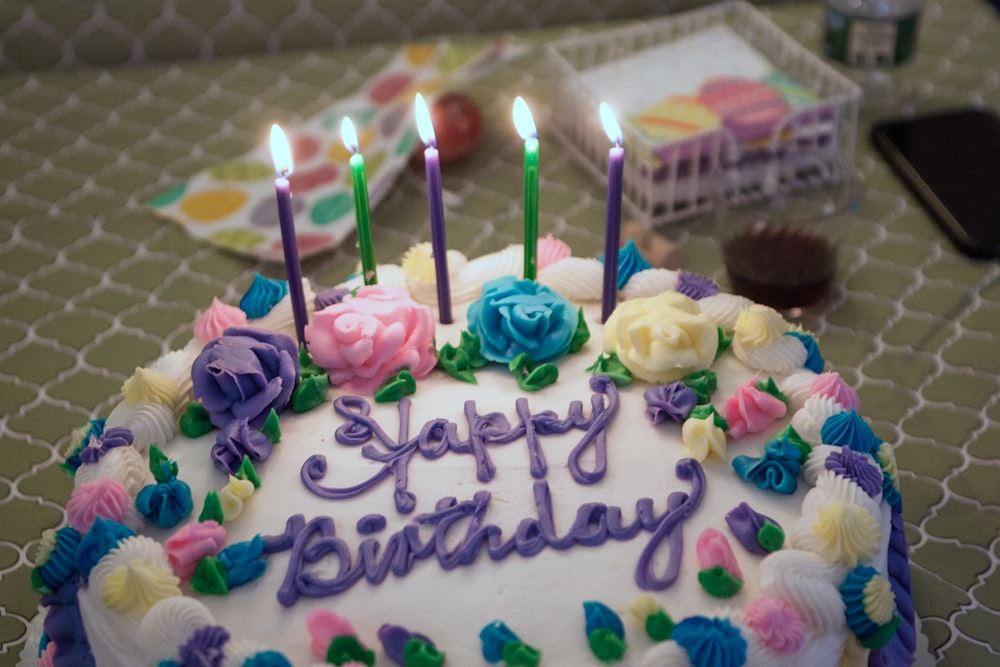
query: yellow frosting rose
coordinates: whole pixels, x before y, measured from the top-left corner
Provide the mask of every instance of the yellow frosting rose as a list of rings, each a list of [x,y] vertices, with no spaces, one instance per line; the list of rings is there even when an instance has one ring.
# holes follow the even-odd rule
[[[665,383],[677,381],[692,372],[709,368],[714,359],[718,345],[718,329],[713,319],[702,312],[696,301],[676,292],[666,292],[653,297],[632,299],[621,304],[606,321],[604,333],[604,351],[609,353],[613,352],[634,376],[651,383]]]

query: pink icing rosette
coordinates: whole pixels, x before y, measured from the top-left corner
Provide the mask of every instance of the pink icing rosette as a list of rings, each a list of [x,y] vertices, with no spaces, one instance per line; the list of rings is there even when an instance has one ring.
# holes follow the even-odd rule
[[[233,327],[243,327],[247,325],[247,315],[242,309],[222,303],[218,298],[213,298],[211,306],[203,313],[199,317],[194,326],[194,334],[196,339],[204,345],[223,335],[226,329]]]
[[[434,348],[434,318],[430,309],[413,301],[403,289],[391,286],[374,285],[360,287],[354,296],[347,295],[342,302],[330,306],[317,313],[305,330],[307,348],[316,363],[327,371],[331,384],[344,386],[351,390],[370,395],[391,376],[405,368],[416,378],[424,377],[437,364]]]
[[[181,579],[185,581],[190,580],[202,558],[216,555],[222,548],[225,543],[227,535],[225,529],[215,521],[203,521],[205,522],[190,523],[177,530],[172,536],[165,541],[164,546],[168,561],[174,573]]]
[[[556,262],[569,257],[572,255],[572,251],[568,244],[561,240],[556,238],[551,234],[549,234],[538,240],[536,254],[536,259],[537,269],[540,270]]]
[[[860,399],[854,388],[847,384],[837,372],[827,372],[818,375],[812,382],[809,389],[812,396],[828,397],[843,407],[845,411],[860,411]]]
[[[787,407],[784,402],[772,395],[758,389],[756,385],[756,378],[751,378],[748,382],[739,386],[734,394],[727,399],[724,405],[723,414],[729,425],[728,436],[734,439],[739,438],[749,433],[759,433],[766,429],[773,421],[786,415]]]
[[[66,508],[67,518],[71,527],[81,533],[88,533],[97,517],[122,523],[131,504],[131,500],[127,490],[119,481],[111,478],[101,478],[78,487],[74,490]]]
[[[763,644],[776,653],[783,655],[795,653],[802,647],[805,641],[805,624],[800,614],[786,602],[778,598],[770,597],[761,597],[750,602],[745,608],[744,615],[746,623],[755,633]]]

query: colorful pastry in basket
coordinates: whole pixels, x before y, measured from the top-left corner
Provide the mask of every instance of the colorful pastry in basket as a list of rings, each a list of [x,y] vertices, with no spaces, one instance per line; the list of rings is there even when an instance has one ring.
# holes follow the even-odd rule
[[[378,286],[347,285],[308,296],[307,350],[296,351],[286,284],[258,278],[238,306],[207,302],[190,344],[136,371],[113,412],[78,431],[65,465],[76,475],[68,526],[42,536],[33,582],[44,595],[46,617],[38,664],[62,666],[207,665],[250,667],[317,664],[426,666],[431,665],[808,665],[908,664],[913,654],[913,612],[893,453],[862,418],[856,392],[824,363],[815,340],[771,310],[722,292],[704,276],[649,267],[630,245],[623,249],[621,303],[605,324],[599,322],[602,265],[547,237],[540,242],[538,282],[516,279],[524,260],[520,246],[471,260],[455,252],[451,267],[458,323],[435,324],[427,247],[414,248],[402,266],[380,266]]]

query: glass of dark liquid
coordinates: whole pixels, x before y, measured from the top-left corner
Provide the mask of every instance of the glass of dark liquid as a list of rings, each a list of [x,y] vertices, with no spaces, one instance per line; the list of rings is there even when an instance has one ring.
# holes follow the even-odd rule
[[[863,185],[854,167],[837,167],[818,172],[806,182],[790,179],[774,182],[762,192],[747,191],[729,181],[721,187],[715,203],[715,225],[732,291],[781,311],[796,311],[816,304],[824,298],[837,271],[838,247],[863,195]]]

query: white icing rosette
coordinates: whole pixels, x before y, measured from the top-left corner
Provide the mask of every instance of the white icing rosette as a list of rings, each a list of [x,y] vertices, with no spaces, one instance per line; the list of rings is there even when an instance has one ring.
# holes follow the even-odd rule
[[[819,477],[825,474],[827,470],[825,466],[827,458],[833,453],[840,451],[841,447],[829,445],[820,445],[813,447],[802,468],[802,475],[807,484],[811,486],[815,486]]]
[[[175,384],[178,394],[178,402],[177,409],[182,410],[192,398],[191,365],[203,346],[194,338],[190,343],[183,348],[169,352],[158,359],[150,365],[151,369],[158,372],[171,379]]]
[[[286,294],[265,316],[248,322],[248,326],[284,334],[294,339],[298,338],[297,334],[290,294]],[[311,319],[315,309],[315,294],[308,279],[302,278],[303,293],[307,314],[307,320]],[[382,279],[381,269],[380,268],[379,277],[381,283]]]
[[[179,661],[179,647],[186,643],[194,632],[202,627],[215,624],[215,620],[208,608],[196,598],[177,596],[161,600],[148,611],[139,628],[140,640],[145,649],[145,657],[154,664],[169,660]]]
[[[805,346],[796,337],[783,335],[789,330],[789,325],[778,312],[766,306],[757,304],[741,311],[734,328],[732,348],[737,358],[749,367],[770,373],[782,374],[791,372],[802,367],[808,356]]]
[[[790,424],[799,435],[811,445],[816,446],[822,444],[821,430],[824,424],[831,417],[844,411],[843,407],[832,398],[820,396],[812,396],[806,400],[802,407],[793,414]]]
[[[689,659],[686,649],[670,639],[658,643],[648,650],[644,655],[638,667],[691,667],[692,664]]]
[[[678,279],[678,271],[662,268],[651,268],[635,273],[619,293],[623,301],[634,298],[654,296],[663,292],[674,290]]]
[[[489,281],[502,276],[509,275],[520,277],[523,273],[523,246],[517,245],[511,245],[501,251],[482,256],[468,262],[458,275],[458,282],[452,289],[464,293],[465,289],[474,288],[474,298],[478,298],[482,285]]]
[[[116,406],[107,417],[105,425],[106,430],[117,427],[123,427],[129,429],[134,437],[133,446],[143,453],[147,450],[150,444],[155,444],[162,449],[175,435],[174,425],[175,421],[174,411],[166,406],[154,403],[129,403],[123,401]]]
[[[704,312],[712,317],[721,328],[728,334],[732,334],[740,314],[755,303],[746,297],[721,292],[715,295],[705,297],[699,300],[699,304]]]
[[[540,271],[538,275],[538,282],[554,290],[568,300],[577,302],[597,300],[601,298],[603,287],[603,264],[596,259],[571,257],[560,260]]]
[[[880,525],[881,513],[877,503],[872,499],[853,481],[827,470],[817,478],[815,487],[807,493],[802,505],[802,515],[787,531],[789,542],[794,548],[810,551],[819,554],[832,563],[848,568],[877,555],[883,537]]]
[[[789,400],[791,409],[797,410],[802,408],[811,395],[811,386],[817,375],[816,373],[807,369],[802,369],[792,373],[783,379],[778,384],[779,388],[782,392]]]
[[[769,555],[762,560],[758,576],[761,590],[763,594],[783,599],[800,613],[808,626],[821,634],[839,632],[844,624],[845,607],[839,588],[847,569],[812,552],[786,548]]]
[[[116,447],[107,452],[95,463],[84,463],[77,469],[74,479],[74,486],[78,488],[83,485],[104,478],[114,479],[121,483],[133,500],[144,486],[155,483],[154,478],[144,457],[133,447]]]

